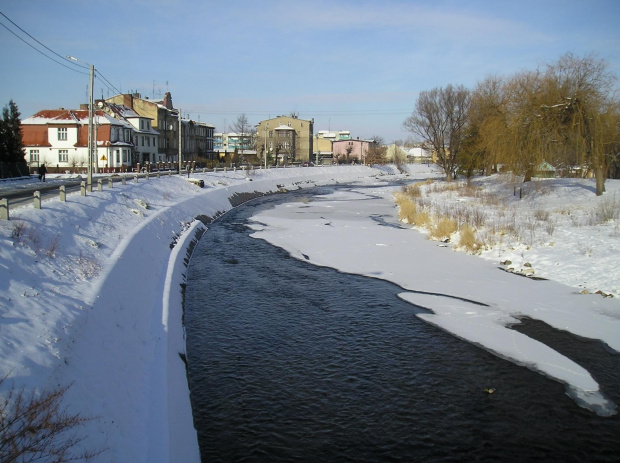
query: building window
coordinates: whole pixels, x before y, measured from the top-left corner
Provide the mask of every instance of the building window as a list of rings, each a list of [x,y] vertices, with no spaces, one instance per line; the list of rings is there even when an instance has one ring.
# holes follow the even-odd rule
[[[30,162],[39,162],[39,150],[30,150]]]
[[[141,145],[143,146],[145,145],[144,140],[145,137],[143,136],[141,136]]]
[[[125,164],[128,160],[128,150],[123,150],[123,161]]]
[[[147,145],[148,146],[150,147],[151,146],[150,141],[150,137],[146,137]]]
[[[67,129],[66,127],[62,127],[57,129],[58,131],[58,140],[66,141],[67,139]]]
[[[119,150],[115,150],[115,154],[116,162],[117,165],[120,164],[120,154]]]
[[[64,163],[68,162],[68,150],[59,150],[58,161]]]

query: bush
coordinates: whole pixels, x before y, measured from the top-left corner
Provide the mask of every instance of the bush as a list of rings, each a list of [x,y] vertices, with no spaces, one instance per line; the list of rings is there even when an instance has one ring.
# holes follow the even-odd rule
[[[399,207],[399,220],[406,223],[413,224],[414,222],[414,217],[417,212],[417,204],[408,197],[400,194],[396,201]]]
[[[414,185],[409,185],[403,188],[406,195],[407,194],[409,197],[414,198],[418,198],[422,196],[422,193],[419,184],[412,184]]]
[[[465,249],[470,252],[473,252],[479,249],[480,245],[476,240],[476,237],[474,229],[467,225],[466,225],[461,228],[460,233],[459,246]]]
[[[35,461],[44,461],[61,462],[90,459],[104,451],[75,453],[72,449],[85,438],[76,434],[76,428],[91,420],[82,417],[78,414],[71,414],[61,407],[62,399],[68,387],[50,391],[46,391],[39,395],[34,393],[28,394],[22,389],[11,387],[6,396],[0,399],[0,461],[4,463]],[[0,380],[0,386],[5,382],[6,377]]]
[[[451,218],[447,217],[441,217],[438,221],[432,228],[430,233],[430,237],[436,239],[444,239],[449,238],[452,234],[458,230],[458,225],[457,221]]]
[[[620,201],[618,201],[615,196],[613,197],[605,197],[601,199],[596,208],[594,212],[595,218],[595,223],[598,224],[604,223],[613,220],[618,219],[620,215]]]

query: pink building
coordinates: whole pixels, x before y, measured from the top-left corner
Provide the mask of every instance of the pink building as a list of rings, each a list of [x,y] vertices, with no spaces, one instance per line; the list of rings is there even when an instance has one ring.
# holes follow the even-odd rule
[[[365,163],[366,158],[370,145],[374,141],[370,140],[360,140],[359,138],[354,140],[341,140],[333,142],[333,157],[335,162],[340,163]]]

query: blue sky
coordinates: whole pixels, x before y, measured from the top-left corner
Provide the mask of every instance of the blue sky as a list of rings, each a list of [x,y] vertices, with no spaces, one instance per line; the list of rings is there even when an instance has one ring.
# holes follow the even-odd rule
[[[608,62],[610,70],[620,77],[620,0],[455,1],[335,0],[280,1],[136,0],[0,0],[0,11],[37,40],[61,56],[70,55],[92,64],[108,82],[95,80],[95,97],[107,97],[119,91],[137,91],[150,98],[160,98],[166,90],[171,92],[174,104],[194,119],[214,124],[217,130],[227,129],[243,112],[253,124],[270,117],[297,111],[302,119],[315,119],[315,130],[350,130],[355,137],[368,138],[379,134],[387,142],[408,137],[401,122],[411,113],[419,92],[448,84],[462,84],[471,89],[489,74],[510,75],[521,70],[532,70],[555,61],[569,50],[580,57],[591,52]],[[65,67],[40,54],[6,29],[3,25],[57,60],[62,60],[34,42],[0,14],[0,88],[2,108],[12,98],[17,104],[24,119],[41,109],[76,108],[88,99],[88,75],[69,63]]]

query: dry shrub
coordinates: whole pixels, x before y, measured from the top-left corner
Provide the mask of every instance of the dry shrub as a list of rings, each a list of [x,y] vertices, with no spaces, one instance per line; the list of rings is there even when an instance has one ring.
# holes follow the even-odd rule
[[[465,249],[470,252],[477,251],[480,247],[479,243],[476,240],[476,235],[474,229],[468,225],[464,225],[460,230],[459,246]]]
[[[405,223],[414,224],[414,217],[417,212],[417,204],[413,201],[411,199],[405,198],[398,203],[399,207],[399,220]]]
[[[542,209],[536,209],[534,213],[534,217],[536,220],[543,221],[548,221],[550,217],[550,212]]]
[[[462,183],[462,187],[459,191],[459,196],[464,197],[477,197],[480,195],[481,187],[472,185],[467,183],[463,184]]]
[[[403,191],[396,192],[393,194],[394,200],[397,206],[398,206],[398,210],[399,220],[405,222],[406,220],[406,215],[405,211],[409,206],[409,204],[413,202],[407,195],[403,187]]]
[[[430,214],[424,210],[423,201],[417,201],[417,202],[404,192],[398,192],[394,194],[395,201],[399,208],[398,214],[399,216],[399,220],[404,223],[424,227],[430,223]]]
[[[60,237],[61,236],[57,235],[55,237],[50,240],[49,240],[45,253],[48,257],[54,257],[60,241]]]
[[[76,433],[77,428],[91,420],[82,417],[78,414],[71,414],[61,407],[62,398],[69,387],[44,392],[39,395],[32,393],[28,394],[22,389],[11,387],[0,400],[0,459],[3,463],[14,462],[39,461],[62,462],[91,459],[95,456],[101,454],[104,450],[77,453],[72,449],[85,438]],[[6,378],[1,378],[0,385],[2,385]]]
[[[452,234],[458,230],[458,224],[456,220],[452,218],[448,217],[441,217],[431,228],[430,233],[430,237],[436,239],[444,239],[449,238]]]
[[[22,240],[28,228],[26,224],[22,221],[21,220],[17,220],[13,222],[12,226],[12,230],[11,237],[17,241],[17,242],[21,243]]]
[[[418,198],[422,196],[421,187],[417,184],[413,184],[415,185],[409,185],[403,188],[405,192],[409,197],[414,198]]]
[[[600,224],[620,218],[620,200],[616,199],[615,195],[612,197],[605,197],[600,200],[597,205],[594,212],[594,224]]]
[[[426,211],[422,209],[418,209],[416,213],[414,215],[412,224],[416,225],[417,226],[426,228],[430,225],[431,221],[431,219],[430,214]]]

